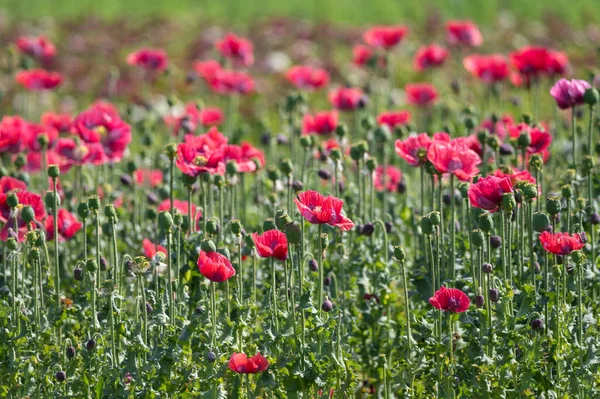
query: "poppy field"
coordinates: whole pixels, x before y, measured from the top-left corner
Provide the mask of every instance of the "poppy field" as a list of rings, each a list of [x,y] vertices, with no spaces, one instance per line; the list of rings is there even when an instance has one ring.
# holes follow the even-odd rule
[[[599,340],[600,282],[598,255],[600,120],[600,73],[598,66],[600,31],[594,23],[575,28],[552,19],[520,26],[504,14],[492,25],[432,15],[426,22],[348,27],[281,18],[252,23],[245,30],[213,24],[187,32],[166,19],[140,25],[91,19],[85,24],[1,24],[3,47],[0,58],[0,398],[600,398]]]

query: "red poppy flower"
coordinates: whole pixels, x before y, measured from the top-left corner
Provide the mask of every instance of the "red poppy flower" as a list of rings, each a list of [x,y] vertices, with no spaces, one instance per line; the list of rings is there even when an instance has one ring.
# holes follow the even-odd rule
[[[479,155],[474,151],[468,148],[464,142],[447,142],[435,141],[429,145],[427,153],[427,158],[440,173],[452,173],[462,181],[468,181],[480,171],[477,167],[481,162]]]
[[[41,120],[42,125],[50,127],[54,129],[60,133],[70,133],[72,126],[72,119],[71,115],[67,114],[63,114],[50,112],[47,112],[42,115]]]
[[[374,175],[374,188],[378,191],[398,192],[398,186],[402,179],[402,174],[401,170],[393,166],[389,165],[385,169],[385,173],[383,166],[379,166],[375,168]]]
[[[414,58],[413,63],[415,70],[420,71],[431,68],[436,67],[443,65],[449,54],[448,50],[445,48],[436,44],[432,44],[428,46],[423,46],[419,48]]]
[[[351,220],[341,214],[343,201],[332,196],[325,196],[315,191],[309,190],[298,194],[294,201],[298,209],[304,218],[311,224],[327,224],[338,227],[342,230],[347,231],[353,228],[354,224]]]
[[[55,150],[56,154],[60,156],[60,161],[54,163],[61,165],[61,172],[65,168],[70,168],[70,166],[87,164],[100,165],[106,163],[106,156],[100,143],[86,143],[79,140],[71,139],[60,139],[59,137]]]
[[[396,153],[401,157],[411,166],[419,166],[425,164],[427,160],[427,150],[432,141],[426,133],[422,133],[418,135],[411,135],[403,141],[401,140],[396,140],[395,145]]]
[[[0,194],[5,193],[9,193],[13,191],[25,191],[27,187],[26,183],[18,179],[8,176],[4,176],[0,178]]]
[[[440,289],[435,292],[434,296],[429,299],[430,304],[436,308],[446,312],[461,313],[467,311],[470,305],[470,299],[464,292],[456,288],[447,288],[442,286]]]
[[[223,282],[234,276],[236,273],[229,260],[223,255],[217,252],[206,252],[201,249],[197,263],[200,273],[213,282]]]
[[[353,47],[353,53],[352,62],[356,65],[360,67],[366,66],[371,63],[375,56],[375,51],[370,47],[362,45],[357,45]]]
[[[408,27],[401,25],[396,26],[376,26],[369,29],[363,34],[363,39],[365,43],[373,47],[388,50],[400,43],[408,32]]]
[[[573,79],[569,80],[565,79],[559,79],[551,89],[550,93],[555,100],[559,109],[565,109],[584,104],[584,95],[587,89],[591,88],[591,86],[587,81],[583,80]]]
[[[26,37],[24,36],[17,39],[16,44],[20,51],[32,57],[42,61],[47,61],[53,58],[56,54],[56,49],[53,43],[48,39],[44,36],[32,37]]]
[[[41,69],[31,69],[33,70],[21,71],[16,74],[16,82],[25,88],[32,91],[50,90],[58,86],[62,81],[62,77],[60,73],[48,71]]]
[[[28,122],[18,116],[4,116],[0,122],[0,153],[16,153],[20,152],[26,135],[22,132],[26,131]]]
[[[415,83],[411,84],[407,84],[405,87],[407,102],[412,105],[419,107],[424,107],[432,105],[436,101],[438,97],[438,93],[434,86],[430,84],[426,83]]]
[[[479,29],[473,22],[467,21],[451,20],[446,23],[447,42],[451,45],[458,45],[470,47],[477,47],[481,45],[483,41],[483,38]]]
[[[144,251],[145,256],[149,259],[151,259],[155,256],[158,251],[162,252],[166,255],[168,255],[167,249],[160,245],[154,243],[150,240],[148,238],[144,238],[142,244]]]
[[[391,130],[398,126],[402,126],[408,124],[411,119],[411,115],[409,111],[401,110],[403,111],[391,111],[382,113],[377,117],[377,121],[379,125],[387,125]]]
[[[253,45],[251,41],[245,38],[237,36],[229,32],[223,39],[216,42],[215,47],[223,57],[233,59],[236,65],[248,67],[254,63]]]
[[[568,255],[574,251],[582,249],[585,245],[581,239],[581,235],[576,233],[571,235],[565,232],[551,233],[546,231],[541,234],[539,238],[542,245],[545,250],[553,254],[563,256]]]
[[[155,187],[163,183],[163,172],[160,170],[139,169],[134,172],[135,179],[137,184],[142,185],[146,185],[151,187]]]
[[[57,142],[59,136],[59,132],[55,129],[49,126],[45,126],[34,123],[28,122],[24,125],[25,129],[23,132],[25,144],[28,149],[32,151],[41,151],[42,147],[39,140],[43,135],[47,143],[47,148],[54,148]]]
[[[536,179],[531,175],[529,171],[525,170],[521,170],[513,167],[510,172],[505,171],[501,169],[498,169],[494,171],[493,175],[497,177],[506,177],[510,178],[512,185],[515,186],[520,182],[526,182],[534,184],[536,183]]]
[[[5,223],[1,232],[0,233],[0,240],[7,241],[9,228],[18,233],[18,241],[20,242],[24,241],[27,229],[27,225],[21,216],[21,209],[25,206],[30,205],[33,209],[36,222],[37,221],[42,221],[46,215],[45,207],[41,198],[39,195],[26,191],[17,191],[16,195],[19,201],[19,205],[16,209],[16,225],[14,216],[10,214],[12,209],[8,206],[7,201],[8,194],[4,193],[0,194],[0,222]]]
[[[206,61],[196,61],[193,66],[194,71],[201,77],[206,81],[209,82],[214,78],[217,72],[222,70],[222,67],[220,63],[214,60],[208,60]]]
[[[77,115],[73,122],[73,129],[85,143],[100,143],[107,159],[112,162],[117,162],[121,160],[125,151],[132,139],[131,132],[131,127],[121,119],[116,110],[111,104],[99,102]]]
[[[565,53],[556,51],[549,50],[549,58],[548,65],[546,71],[550,76],[563,75],[568,72],[568,59]]]
[[[316,90],[325,87],[329,82],[330,78],[328,72],[321,68],[316,68],[308,65],[294,66],[286,72],[285,76],[288,81],[293,84],[296,88],[304,90]]]
[[[489,211],[493,213],[499,210],[502,203],[502,198],[504,193],[509,193],[514,192],[510,177],[503,177],[489,176],[481,178],[476,183],[469,185],[468,194],[471,206]]]
[[[260,354],[260,352],[255,355],[249,359],[246,354],[242,353],[236,353],[234,352],[231,357],[228,363],[229,369],[237,373],[242,374],[253,374],[267,370],[269,366],[267,359]]]
[[[565,55],[548,49],[544,47],[526,46],[517,51],[510,54],[511,61],[514,67],[525,81],[528,86],[531,84],[531,80],[536,77],[545,74],[550,75],[563,74],[566,72],[568,61]]]
[[[77,220],[75,216],[64,208],[60,208],[58,211],[58,222],[57,224],[59,237],[59,241],[67,241],[73,237],[82,227],[82,223]],[[54,239],[54,220],[53,215],[49,215],[45,220],[46,238],[50,241]]]
[[[303,134],[307,134],[328,135],[332,133],[336,130],[338,124],[339,116],[338,112],[334,111],[325,111],[321,112],[318,112],[313,115],[306,113],[303,118]]]
[[[502,55],[498,54],[486,55],[480,55],[474,54],[464,58],[463,63],[466,70],[474,77],[484,82],[489,84],[505,80],[509,75],[509,68],[507,59]]]
[[[165,51],[161,49],[144,48],[132,53],[127,56],[127,64],[138,66],[149,71],[161,72],[167,69],[168,63],[167,55]]]
[[[255,89],[255,82],[248,74],[236,71],[218,70],[209,82],[212,90],[217,93],[224,95],[239,94],[244,95],[252,93]]]
[[[272,257],[281,261],[285,261],[287,259],[288,251],[288,242],[285,234],[278,230],[269,230],[260,235],[256,232],[252,234],[252,238],[256,247],[259,256],[263,258],[270,258]]]
[[[364,93],[360,89],[354,88],[341,87],[335,90],[330,91],[328,96],[329,100],[333,107],[340,110],[345,111],[352,111],[358,108],[363,106],[365,98]]]

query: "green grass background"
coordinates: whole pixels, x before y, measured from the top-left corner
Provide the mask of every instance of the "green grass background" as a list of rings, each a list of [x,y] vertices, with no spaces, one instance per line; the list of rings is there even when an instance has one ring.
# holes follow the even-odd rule
[[[230,23],[242,23],[271,16],[284,16],[332,21],[337,23],[359,25],[377,23],[411,23],[411,21],[421,21],[435,9],[443,18],[459,17],[472,19],[480,23],[489,23],[496,19],[501,10],[510,10],[520,21],[529,20],[539,20],[551,14],[565,20],[572,24],[600,23],[600,0],[397,0],[0,0],[0,8],[10,20],[35,19],[50,17],[62,19],[75,18],[81,15],[96,15],[103,18],[166,16],[185,19],[208,18]]]

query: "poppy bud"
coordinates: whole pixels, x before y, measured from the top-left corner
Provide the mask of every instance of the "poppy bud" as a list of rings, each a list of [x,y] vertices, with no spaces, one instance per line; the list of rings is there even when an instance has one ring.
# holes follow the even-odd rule
[[[324,286],[330,286],[331,284],[331,277],[327,276],[326,276],[323,281]]]
[[[209,219],[206,223],[206,232],[213,235],[219,234],[220,230],[220,227],[218,222],[216,219],[212,218],[213,219]]]
[[[147,302],[146,301],[145,308],[146,313],[151,313],[153,312],[153,308],[151,304]]]
[[[29,260],[32,261],[36,261],[40,259],[40,253],[39,249],[34,247],[35,248],[31,248],[29,254]]]
[[[502,207],[506,213],[512,213],[513,210],[516,206],[516,202],[515,197],[513,193],[504,193],[502,196]]]
[[[451,198],[450,194],[446,193],[447,194],[444,194],[442,198],[443,198],[443,203],[446,205],[450,205],[451,203]]]
[[[145,217],[149,220],[154,220],[157,218],[157,214],[155,210],[151,208],[147,208],[145,212]]]
[[[328,234],[326,233],[322,233],[320,239],[321,239],[321,243],[323,250],[327,249],[329,245],[329,241]]]
[[[114,205],[110,204],[109,204],[105,206],[104,212],[106,217],[109,218],[115,218],[117,215]]]
[[[364,224],[361,229],[361,233],[366,236],[371,236],[373,233],[375,229],[374,224],[369,222]]]
[[[533,319],[530,323],[531,329],[535,331],[543,328],[543,320],[539,318],[535,318],[537,319]]]
[[[120,176],[120,180],[121,184],[128,187],[132,185],[133,184],[133,180],[131,176],[127,174],[121,174]]]
[[[482,231],[487,234],[491,233],[494,228],[493,218],[492,218],[491,214],[487,213],[484,213],[479,216],[479,226]]]
[[[77,281],[82,281],[84,277],[83,272],[84,271],[80,268],[78,267],[74,269],[73,273],[74,279]]]
[[[342,153],[340,149],[336,148],[335,148],[331,150],[330,154],[330,158],[334,161],[339,161],[342,157]]]
[[[29,223],[35,220],[35,213],[32,207],[28,205],[22,208],[21,212],[21,216],[23,220],[25,223]]]
[[[433,226],[439,226],[441,223],[441,215],[439,211],[433,211],[428,214],[428,218]]]
[[[487,141],[487,138],[489,134],[487,130],[480,130],[482,131],[477,132],[477,138],[480,144],[484,145]]]
[[[172,143],[170,143],[165,147],[165,151],[170,160],[176,159],[175,158],[177,154],[177,148],[176,144]]]
[[[457,79],[453,79],[450,86],[452,91],[455,95],[459,95],[460,93],[460,84],[458,80]]]
[[[347,126],[344,124],[338,124],[336,127],[335,132],[338,137],[342,138],[346,136],[347,136],[348,130]]]
[[[48,168],[48,176],[52,178],[53,179],[55,179],[60,176],[60,171],[58,166],[56,165],[50,165]],[[47,140],[47,137],[46,138]]]
[[[483,307],[485,299],[484,299],[483,295],[477,295],[475,298],[475,305],[479,308]]]
[[[96,259],[94,258],[89,258],[86,262],[86,270],[89,272],[94,272],[98,269],[98,265]]]
[[[500,145],[500,140],[498,136],[494,135],[493,135],[488,138],[488,144],[494,151],[498,149]]]
[[[369,115],[370,116],[364,116],[361,120],[361,127],[366,130],[370,130],[374,128],[376,126],[376,122],[374,118],[373,117]]]
[[[374,131],[374,138],[377,143],[383,143],[387,142],[391,140],[391,132],[388,126],[384,124],[377,127]]]
[[[420,223],[421,229],[424,235],[431,235],[433,232],[433,226],[429,217],[425,216],[421,218]]]
[[[399,194],[402,194],[406,192],[406,184],[404,180],[401,180],[397,185],[397,190]],[[341,185],[344,182],[340,182]]]
[[[93,196],[88,199],[88,206],[90,210],[94,211],[98,211],[100,207],[100,200],[98,196]]]
[[[333,305],[332,302],[328,299],[327,299],[323,302],[322,306],[322,310],[325,312],[328,312],[332,310],[333,309]]]
[[[279,178],[279,172],[273,165],[269,165],[271,166],[267,169],[267,175],[268,179],[274,182],[275,181]]]
[[[490,263],[486,262],[482,264],[481,269],[483,273],[490,274],[493,272],[493,267]]]
[[[45,194],[44,199],[45,205],[47,209],[51,211],[54,207],[56,202],[56,206],[60,206],[60,198],[57,193],[56,196],[53,191],[47,191]]]
[[[490,237],[490,243],[492,247],[492,248],[496,249],[500,247],[502,243],[501,237],[496,235],[494,235]]]
[[[600,223],[600,214],[596,212],[595,212],[590,215],[589,220],[592,225],[596,225]]]
[[[574,263],[578,265],[580,265],[586,260],[586,256],[582,251],[578,250],[571,253],[571,257]]]
[[[279,145],[287,145],[289,141],[287,136],[286,136],[282,134],[278,134],[276,137],[276,143]]]
[[[304,149],[308,149],[312,147],[313,145],[313,143],[312,136],[308,135],[305,135],[300,138],[300,144]]]
[[[241,221],[236,219],[231,222],[231,230],[234,235],[239,236],[242,234],[243,227]]]
[[[299,180],[294,180],[292,183],[292,188],[295,193],[299,192],[303,190],[303,183]]]
[[[215,175],[213,179],[214,179],[214,183],[216,187],[223,187],[225,183],[225,180],[223,176],[219,175]]]
[[[214,352],[210,351],[211,352],[208,352],[206,357],[208,361],[208,362],[213,363],[216,361],[216,354]]]
[[[87,341],[86,345],[86,349],[89,351],[91,351],[95,349],[96,345],[96,341],[93,339],[91,339]]]
[[[495,303],[499,300],[499,296],[500,294],[498,289],[492,289],[489,289],[489,295],[490,301]]]
[[[552,196],[547,198],[546,203],[546,209],[548,213],[552,216],[554,216],[561,212],[562,206],[560,199],[556,197]]]
[[[473,246],[476,248],[481,248],[484,244],[485,237],[481,229],[474,229],[471,234],[471,238]]]
[[[326,180],[330,180],[331,178],[331,174],[328,170],[324,169],[319,169],[318,171],[318,175],[321,179]]]
[[[201,242],[201,250],[208,253],[212,252],[216,252],[216,247],[213,241],[209,239],[206,239]]]
[[[100,260],[100,270],[105,271],[108,269],[108,263],[105,257],[101,257]]]
[[[316,260],[314,259],[310,259],[308,263],[309,270],[313,272],[317,272],[318,270],[318,264]]]
[[[528,147],[531,143],[531,138],[528,132],[524,132],[520,134],[518,138],[517,143],[520,148],[524,148]]]
[[[63,382],[65,381],[67,377],[65,371],[61,371],[63,370],[59,371],[58,371],[55,376],[57,381],[59,382]]]
[[[533,214],[532,218],[533,226],[534,230],[541,233],[542,232],[547,231],[550,225],[550,221],[548,215],[544,213],[538,212],[537,212]]]
[[[276,224],[275,219],[271,218],[267,218],[263,223],[263,231],[273,230],[277,229],[277,225]]]
[[[6,242],[7,248],[10,251],[16,251],[18,248],[18,244],[15,238],[11,237],[9,238],[8,238]]]
[[[393,248],[394,252],[394,256],[398,261],[403,262],[406,258],[406,253],[403,247],[401,246],[396,246]]]
[[[288,223],[284,228],[284,232],[289,243],[292,244],[299,244],[301,241],[301,233],[300,229],[297,225],[293,223]]]
[[[18,170],[22,169],[27,163],[25,156],[21,153],[19,153],[15,159],[14,164],[17,169]]]
[[[293,170],[293,165],[291,160],[286,158],[287,159],[283,159],[280,163],[280,170],[285,176],[292,174]]]
[[[266,134],[261,135],[260,139],[261,145],[262,143],[265,147],[266,146],[270,145],[271,138],[269,133],[264,133]]]
[[[585,103],[591,106],[593,106],[599,102],[600,100],[600,93],[597,88],[592,87],[592,88],[587,89],[584,94],[583,99]]]
[[[388,234],[392,232],[393,228],[393,226],[392,222],[388,221],[387,221],[384,223],[385,229]]]
[[[177,210],[175,210],[175,213],[173,219],[174,225],[179,227],[183,225],[184,219],[182,214]]]
[[[173,219],[171,215],[168,211],[160,211],[158,215],[158,224],[161,229],[165,231],[170,231],[173,225]]]
[[[464,124],[466,129],[469,131],[470,131],[475,128],[476,124],[474,118],[470,117],[466,117],[464,120]]]
[[[538,171],[542,169],[543,161],[542,157],[538,154],[532,154],[529,160],[529,164],[530,168],[534,171]]]
[[[359,141],[351,146],[350,151],[350,155],[352,160],[357,161],[363,158],[365,153],[368,151],[368,145],[366,141]]]
[[[157,205],[160,201],[157,195],[153,192],[148,192],[147,194],[147,198],[148,204],[153,205]]]
[[[504,143],[500,145],[499,150],[499,154],[503,156],[510,156],[514,155],[514,148],[508,143]]]
[[[19,200],[16,194],[15,193],[11,193],[7,195],[6,200],[7,204],[10,208],[14,208],[18,206],[19,204]]]
[[[238,173],[238,166],[237,162],[231,160],[227,162],[226,167],[226,173],[229,175],[234,175]]]
[[[465,182],[461,182],[458,187],[458,189],[463,199],[468,199],[468,195],[469,183]]]
[[[375,158],[368,158],[366,162],[366,166],[369,171],[372,172],[376,169],[377,165],[377,162]]]
[[[567,199],[573,198],[572,197],[573,193],[571,185],[567,184],[562,186],[561,189],[562,196]]]
[[[76,349],[73,347],[71,346],[66,348],[66,355],[68,359],[72,359],[76,354]]]

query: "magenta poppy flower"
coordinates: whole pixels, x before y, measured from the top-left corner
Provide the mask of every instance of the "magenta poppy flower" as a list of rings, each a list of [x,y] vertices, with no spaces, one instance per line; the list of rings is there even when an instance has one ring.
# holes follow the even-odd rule
[[[42,115],[41,120],[41,125],[46,126],[53,128],[61,134],[69,134],[71,133],[73,117],[69,114],[66,114],[50,112],[47,112]]]
[[[139,185],[143,185],[151,187],[155,187],[160,185],[163,181],[163,172],[160,170],[143,169],[139,169],[134,172],[135,181]]]
[[[236,65],[247,67],[251,66],[254,62],[253,45],[251,41],[247,39],[228,32],[228,34],[223,39],[216,42],[215,47],[223,57],[232,59]]]
[[[206,252],[201,249],[197,263],[200,273],[212,282],[216,282],[218,283],[223,282],[234,276],[236,273],[229,260],[223,255],[217,252]]]
[[[512,185],[515,186],[520,182],[526,182],[534,184],[536,183],[536,179],[531,175],[529,171],[525,170],[521,170],[517,168],[513,167],[510,172],[505,171],[501,169],[498,169],[494,171],[493,175],[500,178],[505,177],[510,178]]]
[[[499,54],[483,55],[474,54],[463,58],[463,64],[466,70],[474,77],[486,83],[490,84],[507,79],[510,71],[508,61],[504,56]]]
[[[396,153],[401,157],[411,166],[420,166],[426,163],[427,159],[427,151],[432,141],[430,137],[425,133],[422,133],[418,135],[411,135],[404,140],[396,140],[395,145]]]
[[[565,232],[551,233],[546,231],[541,234],[539,238],[542,245],[545,250],[553,254],[563,256],[568,255],[574,251],[582,249],[585,245],[582,240],[580,234],[570,234]]]
[[[58,209],[58,222],[57,224],[59,237],[59,241],[69,241],[82,227],[82,223],[76,219],[75,215],[63,208]],[[46,236],[47,240],[52,241],[54,238],[54,219],[53,215],[48,215],[44,222],[46,231]]]
[[[463,21],[457,20],[451,20],[446,23],[447,42],[451,45],[456,46],[477,47],[481,45],[483,41],[482,35],[478,27],[472,22],[467,20]]]
[[[161,72],[167,69],[168,65],[168,60],[166,52],[162,49],[144,48],[131,53],[127,57],[127,63],[130,65],[134,65],[149,71],[156,72]]]
[[[284,262],[288,255],[288,241],[285,234],[278,230],[269,230],[260,235],[256,232],[251,235],[259,256],[263,258],[274,258]]]
[[[372,47],[388,50],[399,44],[409,31],[407,26],[402,25],[396,26],[376,26],[369,29],[363,34],[363,39],[365,43]]]
[[[4,176],[0,178],[0,194],[5,193],[9,193],[15,191],[25,191],[27,187],[26,183],[18,179],[14,178],[10,176]]]
[[[16,74],[16,82],[28,90],[33,91],[51,90],[58,86],[62,82],[62,78],[61,74],[57,72],[47,71],[43,69],[31,69],[33,70],[21,71]]]
[[[328,85],[330,78],[328,72],[321,68],[317,68],[307,65],[302,65],[298,66],[295,66],[288,70],[285,75],[286,79],[297,88],[303,90],[318,90]]]
[[[336,131],[339,119],[339,115],[337,111],[324,111],[313,114],[306,113],[303,118],[303,134],[329,135]]]
[[[214,60],[208,60],[206,61],[197,61],[193,64],[193,68],[197,75],[202,78],[207,82],[209,82],[215,77],[216,73],[223,69],[220,63]]]
[[[502,198],[504,193],[511,193],[514,191],[510,177],[503,177],[489,176],[481,178],[475,183],[470,185],[468,191],[468,196],[471,206],[489,211],[493,213],[499,210],[502,203]]]
[[[481,162],[480,156],[463,142],[455,142],[457,141],[447,142],[435,141],[429,145],[427,153],[427,158],[440,173],[447,173],[454,174],[460,181],[467,181],[473,178],[479,171],[477,167]]]
[[[23,36],[16,40],[16,44],[20,51],[28,55],[41,61],[48,61],[55,57],[56,53],[56,49],[54,44],[49,39],[44,36],[31,37]]]
[[[414,83],[412,84],[406,84],[405,89],[407,101],[410,104],[419,107],[426,107],[432,105],[438,98],[438,93],[434,86],[430,84],[426,83]]]
[[[216,93],[224,95],[238,94],[245,95],[252,93],[255,89],[255,83],[251,76],[243,72],[224,70],[217,71],[209,82],[211,89]]]
[[[402,174],[401,170],[391,165],[387,165],[384,170],[383,166],[377,166],[374,172],[374,186],[377,191],[381,192],[385,191],[390,192],[397,192],[399,184],[402,180]]]
[[[342,230],[347,231],[353,228],[354,224],[351,220],[341,214],[343,201],[332,196],[326,197],[315,191],[309,190],[298,194],[294,201],[298,209],[304,218],[311,224],[328,224],[332,226],[338,227]]]
[[[449,54],[448,49],[436,44],[432,44],[428,46],[423,46],[419,48],[414,58],[413,63],[413,67],[418,71],[423,71],[431,68],[438,67],[444,64]]]
[[[550,90],[550,93],[554,98],[559,108],[564,109],[575,107],[575,106],[584,104],[584,95],[587,89],[591,88],[591,86],[587,81],[576,79],[566,80],[568,79],[559,79]]]
[[[228,363],[228,366],[231,371],[241,374],[253,374],[267,370],[269,366],[268,360],[259,353],[249,359],[246,354],[242,353],[236,353],[234,352],[231,357]]]
[[[328,97],[330,102],[332,106],[339,110],[346,111],[351,111],[355,110],[364,106],[365,102],[365,95],[360,89],[354,88],[341,87],[335,90],[330,91]]]
[[[465,312],[470,307],[470,299],[464,292],[456,288],[447,288],[442,286],[439,290],[436,291],[433,297],[429,298],[430,304],[436,308],[445,312],[460,313]]]

